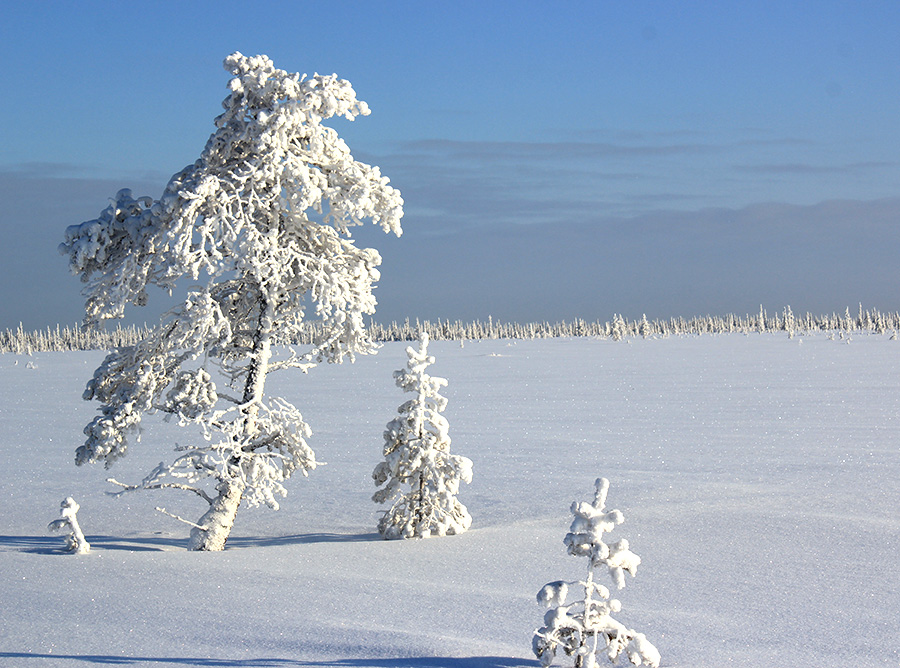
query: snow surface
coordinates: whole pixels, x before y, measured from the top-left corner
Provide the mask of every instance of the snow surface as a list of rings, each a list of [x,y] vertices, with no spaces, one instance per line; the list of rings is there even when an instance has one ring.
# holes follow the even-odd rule
[[[106,476],[135,482],[191,433],[160,421],[109,473],[98,466],[74,467],[74,451],[95,408],[80,393],[104,353],[43,353],[30,357],[0,354],[0,666],[21,667],[116,665],[488,668],[537,665],[529,646],[544,613],[534,596],[548,580],[580,578],[583,567],[562,545],[572,501],[583,499],[598,475],[611,479],[609,506],[622,510],[627,521],[610,536],[626,538],[642,560],[640,575],[619,593],[621,622],[645,633],[661,652],[663,667],[787,666],[815,668],[900,665],[900,343],[885,336],[857,336],[848,344],[821,336],[790,340],[782,333],[618,342],[582,339],[432,343],[436,372],[449,379],[447,411],[455,445],[474,461],[476,475],[459,496],[474,518],[464,535],[415,541],[380,540],[370,472],[381,456],[383,426],[397,408],[391,373],[404,362],[406,343],[392,343],[351,365],[326,365],[307,376],[291,371],[273,375],[267,389],[297,404],[314,431],[310,443],[327,466],[291,481],[281,511],[242,508],[224,553],[187,553],[188,527],[152,510],[156,505],[188,518],[201,512],[202,500],[171,490],[107,497]],[[62,537],[45,532],[67,495],[76,498],[91,554],[65,555]]]

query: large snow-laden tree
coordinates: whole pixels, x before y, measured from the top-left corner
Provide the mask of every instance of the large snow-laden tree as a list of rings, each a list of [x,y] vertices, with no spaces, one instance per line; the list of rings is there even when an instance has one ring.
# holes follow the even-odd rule
[[[60,251],[68,255],[71,269],[86,283],[86,324],[121,317],[127,304],[145,305],[148,284],[172,291],[181,278],[199,282],[142,342],[110,353],[88,384],[84,397],[101,402],[100,414],[85,429],[86,441],[76,452],[76,463],[103,462],[108,467],[125,454],[130,441],[138,440],[144,414],[160,411],[201,429],[197,444],[179,447],[174,463],[158,465],[139,485],[122,485],[128,489],[172,487],[193,491],[210,505],[191,531],[191,550],[222,550],[241,501],[278,507],[276,496],[285,494],[283,482],[294,473],[315,469],[316,459],[306,440],[310,433],[298,410],[284,399],[263,397],[268,373],[292,367],[306,370],[320,361],[335,362],[374,350],[362,317],[374,312],[373,284],[378,278],[379,253],[355,247],[348,229],[368,219],[399,236],[403,200],[377,168],[355,161],[343,139],[322,121],[340,115],[350,120],[370,112],[348,83],[334,75],[306,77],[276,69],[266,56],[247,57],[235,52],[224,63],[233,75],[220,117],[198,161],[173,176],[161,197],[155,201],[123,189],[97,219],[68,228]],[[317,323],[315,344],[301,353],[291,347],[310,318]]]
[[[402,404],[398,409],[399,415],[388,423],[384,435],[384,460],[377,465],[372,475],[376,485],[383,486],[372,496],[375,503],[393,502],[381,518],[377,527],[384,538],[389,539],[451,535],[465,532],[471,524],[471,516],[456,497],[461,482],[472,482],[472,462],[468,458],[451,454],[447,420],[442,414],[448,400],[440,394],[440,389],[448,384],[446,379],[429,375],[426,370],[436,359],[427,352],[428,334],[421,333],[418,349],[407,347],[408,366],[393,373],[396,383],[403,391],[415,394],[414,398]]]
[[[611,531],[625,520],[620,510],[606,510],[605,505],[610,481],[604,478],[595,480],[594,502],[574,502],[571,507],[574,519],[564,541],[569,555],[589,558],[586,579],[573,582],[557,581],[546,584],[537,595],[537,601],[549,609],[545,615],[544,624],[533,636],[533,651],[544,667],[551,664],[558,648],[573,657],[575,668],[595,668],[597,655],[604,655],[614,665],[622,654],[634,665],[646,665],[657,668],[660,661],[660,654],[644,635],[626,627],[610,615],[621,610],[620,601],[610,598],[610,589],[594,581],[594,570],[604,568],[618,589],[625,587],[625,572],[634,576],[641,559],[630,550],[628,541],[623,538],[611,544],[604,543],[603,534]],[[581,587],[584,596],[570,602],[569,592],[572,585]]]

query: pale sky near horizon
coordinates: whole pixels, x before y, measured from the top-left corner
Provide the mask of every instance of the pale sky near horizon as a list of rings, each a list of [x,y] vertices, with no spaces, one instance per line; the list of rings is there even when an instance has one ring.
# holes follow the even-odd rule
[[[55,250],[66,226],[94,218],[121,186],[157,198],[169,176],[199,156],[227,90],[223,58],[233,51],[266,54],[287,71],[334,73],[349,80],[372,109],[370,117],[333,124],[359,159],[379,165],[406,199],[403,238],[387,238],[371,227],[357,236],[384,255],[377,319],[429,318],[518,320],[599,319],[755,312],[760,307],[822,313],[864,306],[899,311],[900,183],[900,3],[894,2],[502,2],[256,2],[85,2],[18,3],[5,8],[0,32],[3,102],[0,114],[0,329],[75,323],[83,314],[79,285]]]

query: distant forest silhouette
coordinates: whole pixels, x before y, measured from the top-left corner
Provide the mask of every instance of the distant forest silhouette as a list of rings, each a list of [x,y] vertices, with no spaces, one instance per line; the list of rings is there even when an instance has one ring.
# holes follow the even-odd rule
[[[630,320],[616,314],[611,321],[588,321],[581,319],[558,322],[514,323],[498,322],[489,317],[487,321],[448,321],[406,320],[402,323],[381,324],[373,321],[368,325],[372,340],[380,342],[417,340],[420,333],[425,331],[432,340],[454,340],[528,339],[570,337],[587,337],[617,340],[637,337],[648,338],[662,338],[670,336],[735,333],[784,332],[791,336],[821,332],[844,336],[856,333],[884,334],[888,332],[895,338],[900,327],[900,313],[865,309],[861,305],[855,314],[848,307],[843,313],[815,316],[811,314],[795,315],[789,306],[771,316],[762,307],[757,315],[733,315],[683,318]],[[68,326],[26,332],[21,325],[18,329],[0,331],[0,353],[26,354],[50,351],[102,350],[137,344],[150,331],[147,327],[119,326],[107,330]],[[318,334],[317,323],[310,321],[297,345],[312,343]]]

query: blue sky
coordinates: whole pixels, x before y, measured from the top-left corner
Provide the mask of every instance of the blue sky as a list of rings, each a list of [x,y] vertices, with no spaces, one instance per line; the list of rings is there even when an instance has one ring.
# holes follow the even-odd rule
[[[282,70],[339,74],[350,81],[374,113],[355,122],[333,124],[359,159],[380,165],[406,198],[405,235],[397,241],[371,228],[356,235],[383,254],[378,319],[424,318],[530,320],[719,314],[783,308],[820,313],[863,305],[898,310],[900,222],[900,2],[593,2],[257,2],[22,3],[5,8],[0,35],[4,104],[0,105],[0,226],[7,243],[0,245],[0,328],[74,323],[82,317],[79,285],[55,250],[67,225],[95,217],[121,186],[158,197],[169,176],[199,156],[227,90],[222,58],[233,51],[268,54]]]

